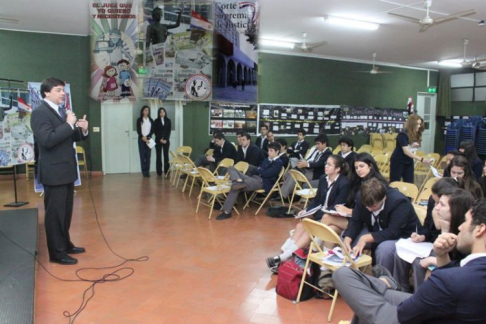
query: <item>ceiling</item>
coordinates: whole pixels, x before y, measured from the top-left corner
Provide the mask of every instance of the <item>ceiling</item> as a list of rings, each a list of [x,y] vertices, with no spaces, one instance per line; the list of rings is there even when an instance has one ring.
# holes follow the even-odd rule
[[[463,57],[463,38],[470,39],[467,51],[467,59],[472,60],[475,55],[486,59],[486,26],[478,27],[478,22],[486,18],[486,0],[433,0],[430,16],[436,18],[470,9],[476,9],[475,14],[431,27],[425,32],[419,33],[420,25],[388,15],[388,12],[420,18],[425,17],[424,1],[403,0],[260,0],[261,7],[260,26],[260,38],[298,42],[302,42],[302,32],[306,32],[308,44],[327,40],[327,44],[315,49],[312,54],[301,54],[290,51],[280,51],[297,55],[323,56],[356,61],[372,61],[372,53],[377,52],[377,63],[428,68],[439,68],[437,61]],[[51,0],[43,1],[21,0],[0,0],[0,17],[20,19],[20,23],[10,23],[0,22],[0,29],[18,30],[79,35],[87,35],[89,31],[88,20],[88,0]],[[325,15],[352,18],[381,24],[377,31],[365,31],[328,25],[323,19]],[[262,48],[262,50],[276,51],[275,48]]]

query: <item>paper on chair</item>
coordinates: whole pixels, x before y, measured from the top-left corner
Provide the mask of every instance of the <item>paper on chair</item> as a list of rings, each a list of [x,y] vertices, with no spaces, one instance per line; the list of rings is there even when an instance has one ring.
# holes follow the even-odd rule
[[[152,149],[156,144],[155,142],[152,138],[146,143],[149,148]]]
[[[406,239],[401,239],[396,242],[396,248],[398,256],[403,260],[411,264],[417,257],[420,258],[428,257],[433,249],[433,243],[427,242],[414,243],[410,238]]]

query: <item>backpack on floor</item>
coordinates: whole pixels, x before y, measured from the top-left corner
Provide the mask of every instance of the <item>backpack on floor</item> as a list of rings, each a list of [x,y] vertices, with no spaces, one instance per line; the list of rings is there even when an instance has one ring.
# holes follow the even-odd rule
[[[288,212],[288,207],[282,206],[269,206],[265,214],[273,218],[293,218],[295,217],[294,212],[292,209],[290,213],[286,213]]]
[[[319,299],[332,299],[332,297],[328,295],[333,295],[335,290],[334,283],[332,279],[332,271],[328,269],[324,269],[323,271],[321,268],[320,274],[317,280],[317,287],[321,288],[325,293],[322,292],[317,290],[315,292],[315,297]]]
[[[301,249],[295,251],[292,259],[281,262],[278,268],[278,274],[276,290],[277,294],[283,297],[293,301],[297,299],[298,294],[304,271],[305,264],[308,252]],[[317,280],[319,277],[320,270],[318,265],[311,262],[310,273],[306,275],[306,282],[315,285]],[[304,284],[301,296],[300,301],[308,300],[314,296],[314,288]]]

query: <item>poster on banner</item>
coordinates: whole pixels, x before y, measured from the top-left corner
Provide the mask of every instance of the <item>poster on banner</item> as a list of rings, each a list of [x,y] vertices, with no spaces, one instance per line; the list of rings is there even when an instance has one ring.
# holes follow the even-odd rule
[[[29,91],[28,101],[30,106],[34,111],[43,99],[40,92],[41,82],[28,82],[28,93]],[[60,108],[65,110],[66,112],[73,111],[72,104],[72,98],[70,88],[70,84],[66,83],[64,87],[65,95],[65,102],[59,106]],[[34,181],[34,192],[43,192],[44,188],[42,184],[38,182],[37,174],[35,174]],[[81,180],[80,173],[78,165],[77,170],[78,175],[75,182],[75,186],[81,186]],[[74,150],[76,150],[76,142],[73,145]],[[77,154],[76,159],[77,161]]]
[[[251,135],[255,135],[257,132],[257,104],[240,104],[212,101],[210,104],[210,123],[209,134],[213,134],[215,132],[221,132],[226,135],[234,135],[238,131],[243,131]]]
[[[142,65],[147,68],[148,73],[143,82],[143,98],[157,98],[163,100],[187,100],[210,101],[212,97],[212,54],[213,40],[212,5],[206,1],[161,1],[145,0],[143,6],[144,22],[139,28],[146,32]]]
[[[403,109],[389,108],[366,107],[360,106],[342,106],[342,127],[341,134],[348,136],[356,136],[354,135],[368,136],[372,133],[378,133],[382,134],[387,133],[399,133],[403,128],[408,116],[408,111]]]
[[[213,100],[217,100],[229,102],[248,103],[256,103],[257,99],[258,43],[260,5],[258,1],[249,1],[219,0],[214,3],[214,19],[215,23],[214,32],[214,47]]]
[[[116,101],[123,100],[135,100],[138,92],[137,75],[138,23],[137,19],[138,9],[138,2],[131,0],[121,0],[113,1],[103,0],[99,1],[91,0],[89,6],[90,10],[91,52],[91,98],[101,101],[112,100]]]
[[[26,90],[16,89],[0,88],[0,167],[19,165],[34,161],[34,146],[33,133],[30,125],[31,115],[31,108],[27,103],[28,92]]]
[[[309,135],[316,135],[320,132],[330,135],[339,135],[341,131],[341,105],[289,105],[267,104],[259,104],[259,126],[266,124],[274,134],[285,135],[296,135],[298,130],[303,129]]]

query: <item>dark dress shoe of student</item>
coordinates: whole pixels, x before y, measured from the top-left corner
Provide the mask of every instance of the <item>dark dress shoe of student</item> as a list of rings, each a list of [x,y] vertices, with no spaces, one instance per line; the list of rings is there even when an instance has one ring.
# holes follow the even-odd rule
[[[81,247],[74,247],[72,248],[67,250],[67,254],[79,254],[84,253],[86,252],[85,248]]]
[[[388,269],[387,269],[383,266],[379,264],[376,264],[372,269],[373,276],[380,279],[385,279],[390,289],[395,290],[402,291],[402,290],[401,286],[397,283]]]
[[[69,256],[66,256],[60,259],[50,259],[50,262],[53,263],[57,263],[63,265],[74,265],[78,263],[78,260]]]
[[[215,218],[217,219],[215,220],[222,220],[226,219],[231,218],[231,214],[227,214],[224,212]]]
[[[278,266],[278,265],[281,261],[279,256],[274,256],[276,257],[270,257],[266,259],[267,266],[270,268],[274,268],[274,267]]]

